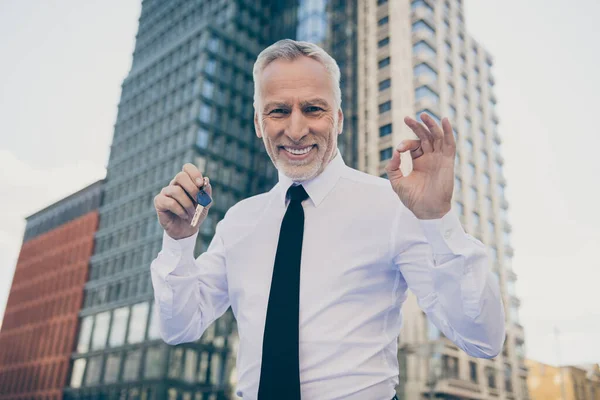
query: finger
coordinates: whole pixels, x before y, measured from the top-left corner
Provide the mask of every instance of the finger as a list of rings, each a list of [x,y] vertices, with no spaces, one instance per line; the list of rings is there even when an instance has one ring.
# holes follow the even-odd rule
[[[456,149],[456,142],[453,131],[452,127],[447,117],[442,120],[442,126],[444,133],[444,140],[443,142],[444,150],[450,150],[453,155]]]
[[[428,130],[424,125],[409,117],[405,117],[404,121],[407,126],[414,132],[421,141],[421,146],[424,152],[429,152],[433,151],[433,147],[432,138]]]
[[[388,178],[392,179],[393,178],[402,177],[402,173],[400,168],[401,162],[401,154],[400,152],[397,148],[393,153],[391,160],[388,163],[386,167],[386,171],[388,175]]]
[[[184,209],[176,200],[165,195],[161,193],[155,197],[155,207],[158,213],[164,213],[169,212],[183,219],[187,220],[191,220],[187,213]]]
[[[404,140],[397,146],[397,150],[401,153],[403,153],[410,150],[410,153],[413,160],[423,155],[424,153],[421,146],[421,140],[413,139],[411,140]]]
[[[181,171],[175,177],[171,186],[176,186],[181,187],[190,198],[194,204],[195,204],[199,190],[197,185],[193,181],[191,177],[187,172]]]
[[[432,117],[425,113],[422,113],[421,116],[422,121],[424,122],[428,129],[432,138],[434,150],[441,151],[443,145],[444,133],[440,127]]]
[[[183,166],[182,171],[186,173],[190,176],[190,178],[198,187],[202,187],[203,183],[204,183],[202,174],[195,165],[190,163],[187,163]]]
[[[184,209],[189,216],[193,216],[195,212],[195,205],[183,188],[176,185],[165,187],[161,192],[162,194],[173,199],[178,202],[180,206]]]

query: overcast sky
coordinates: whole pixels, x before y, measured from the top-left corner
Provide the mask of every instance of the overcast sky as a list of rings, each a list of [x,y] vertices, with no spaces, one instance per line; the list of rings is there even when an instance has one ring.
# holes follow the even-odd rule
[[[597,287],[600,281],[600,262],[596,256],[600,242],[600,131],[597,120],[600,103],[600,63],[597,22],[600,18],[600,3],[596,0],[464,0],[468,31],[494,55],[494,71],[506,174],[510,221],[513,227],[514,269],[518,275],[517,292],[522,301],[521,320],[525,328],[528,357],[550,363],[558,362],[553,327],[560,329],[561,362],[570,364],[600,361],[600,298]],[[0,319],[3,313],[22,239],[25,217],[104,176],[122,82],[130,67],[141,1],[110,0],[98,1],[0,0],[0,202]]]

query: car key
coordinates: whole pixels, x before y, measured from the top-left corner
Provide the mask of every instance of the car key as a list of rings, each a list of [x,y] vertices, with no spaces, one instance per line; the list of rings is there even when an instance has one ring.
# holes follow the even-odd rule
[[[194,227],[197,225],[202,212],[206,206],[208,206],[212,201],[212,200],[209,194],[205,192],[205,191],[202,187],[198,193],[196,197],[197,205],[194,215],[191,222],[191,226]],[[207,178],[204,178],[205,185],[203,187],[206,186]]]

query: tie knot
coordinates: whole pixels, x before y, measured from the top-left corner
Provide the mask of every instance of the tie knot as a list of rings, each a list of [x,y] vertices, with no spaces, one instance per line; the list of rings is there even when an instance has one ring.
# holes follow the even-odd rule
[[[292,185],[288,190],[289,198],[290,196],[291,201],[300,201],[300,202],[308,198],[309,197],[302,185],[295,185],[297,186]]]

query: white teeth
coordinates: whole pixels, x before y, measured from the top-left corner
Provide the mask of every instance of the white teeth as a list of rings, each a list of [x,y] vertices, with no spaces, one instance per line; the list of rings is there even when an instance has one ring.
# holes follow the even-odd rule
[[[312,148],[314,146],[312,146],[299,150],[286,147],[284,147],[285,150],[291,153],[296,155],[300,155],[308,153]]]

